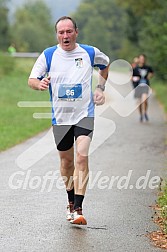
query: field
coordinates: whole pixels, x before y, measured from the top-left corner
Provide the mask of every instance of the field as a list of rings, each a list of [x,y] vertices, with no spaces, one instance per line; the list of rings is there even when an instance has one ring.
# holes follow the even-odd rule
[[[0,85],[1,89],[0,94],[0,147],[0,151],[2,151],[17,144],[22,142],[26,139],[31,137],[40,132],[50,127],[51,125],[51,119],[33,119],[33,112],[50,112],[50,108],[21,108],[16,105],[20,101],[49,101],[49,96],[48,92],[42,92],[33,90],[28,87],[27,82],[30,72],[35,60],[33,59],[15,59],[15,69],[10,73],[2,76],[0,80]]]

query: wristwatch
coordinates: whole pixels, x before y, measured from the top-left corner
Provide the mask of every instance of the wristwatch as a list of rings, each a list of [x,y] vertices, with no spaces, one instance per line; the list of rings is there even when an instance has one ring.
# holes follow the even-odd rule
[[[100,84],[96,86],[96,88],[100,88],[102,91],[105,91],[105,85],[100,85]]]

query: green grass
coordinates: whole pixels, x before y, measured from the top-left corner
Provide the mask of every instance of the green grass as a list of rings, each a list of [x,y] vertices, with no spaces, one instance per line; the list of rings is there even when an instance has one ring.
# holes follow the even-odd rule
[[[154,90],[156,94],[156,96],[162,105],[166,114],[167,114],[167,83],[165,83],[156,79],[153,79],[153,81],[151,83]],[[163,232],[167,234],[167,179],[166,182],[163,188],[162,187],[162,192],[158,198],[158,204],[161,208],[161,217],[163,221]],[[167,138],[166,140],[166,146],[167,144]]]
[[[167,112],[167,83],[161,81],[156,79],[153,79],[151,83],[151,87],[155,90],[156,96],[160,102],[163,106],[166,114]]]
[[[0,79],[0,133],[0,151],[4,150],[17,144],[22,142],[27,139],[44,130],[50,127],[51,123],[51,119],[33,119],[33,112],[50,112],[50,108],[21,108],[16,105],[20,101],[49,101],[49,96],[48,92],[42,92],[33,90],[28,87],[27,82],[31,69],[34,63],[34,59],[15,59],[15,70],[7,75],[3,75]]]
[[[162,193],[159,197],[158,200],[158,204],[161,208],[161,216],[163,220],[163,230],[167,235],[167,182],[166,180],[165,186],[163,188]]]

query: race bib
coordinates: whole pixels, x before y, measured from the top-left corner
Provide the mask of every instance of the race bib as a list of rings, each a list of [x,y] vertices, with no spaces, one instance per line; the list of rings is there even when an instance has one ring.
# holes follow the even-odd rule
[[[72,101],[81,100],[82,98],[82,84],[61,84],[59,85],[58,94],[58,98],[62,100],[68,101]]]

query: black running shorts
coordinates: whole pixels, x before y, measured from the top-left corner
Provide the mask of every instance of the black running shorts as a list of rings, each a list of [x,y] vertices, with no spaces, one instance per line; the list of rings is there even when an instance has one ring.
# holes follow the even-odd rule
[[[149,86],[148,85],[144,85],[142,86],[138,85],[135,89],[135,96],[134,94],[135,98],[141,98],[143,94],[149,94]]]
[[[53,125],[53,132],[55,140],[56,145],[58,150],[61,151],[66,151],[70,149],[73,146],[74,142],[74,138],[75,140],[80,136],[88,136],[92,139],[94,127],[94,118],[92,117],[85,117],[75,125]]]

